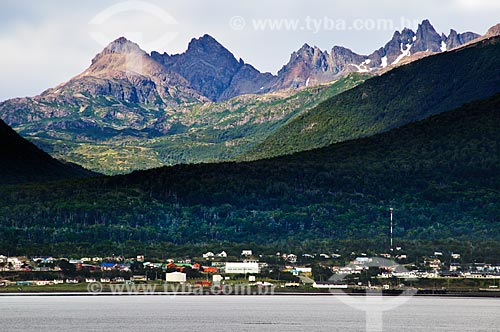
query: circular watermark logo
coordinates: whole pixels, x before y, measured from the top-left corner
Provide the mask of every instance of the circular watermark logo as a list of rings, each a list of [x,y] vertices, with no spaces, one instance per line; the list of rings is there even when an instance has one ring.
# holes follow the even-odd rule
[[[103,46],[108,45],[112,38],[103,31],[99,31],[99,27],[124,13],[131,13],[146,14],[161,21],[165,25],[156,27],[160,31],[165,31],[163,34],[156,38],[149,40],[145,37],[147,35],[146,31],[125,32],[128,35],[134,37],[134,41],[140,44],[147,49],[158,49],[168,44],[177,37],[178,33],[175,29],[170,28],[178,24],[177,20],[169,13],[162,8],[152,3],[141,1],[125,1],[113,5],[100,12],[89,21],[89,25],[94,26],[94,31],[88,31],[93,39]]]
[[[99,294],[101,293],[103,289],[103,285],[99,282],[92,282],[87,285],[87,289],[88,293],[95,295]]]
[[[246,21],[244,17],[240,16],[234,16],[230,19],[229,24],[230,28],[233,30],[240,31],[244,29],[246,25]]]
[[[366,331],[383,331],[383,313],[387,311],[393,310],[403,305],[409,301],[414,294],[415,296],[418,290],[400,285],[395,289],[387,288],[383,286],[372,286],[369,284],[360,289],[365,293],[347,293],[346,288],[332,286],[330,292],[337,294],[339,288],[344,292],[343,296],[336,296],[335,298],[347,305],[357,310],[365,312],[366,316]],[[334,274],[329,280],[330,284],[337,285],[346,284],[346,277],[351,274],[355,273],[360,275],[365,272],[369,273],[370,268],[376,268],[380,270],[384,270],[397,272],[399,276],[407,276],[406,280],[413,280],[410,273],[407,269],[391,260],[379,257],[363,257],[362,261],[349,264],[341,273]],[[392,274],[388,274],[386,278],[388,280]]]

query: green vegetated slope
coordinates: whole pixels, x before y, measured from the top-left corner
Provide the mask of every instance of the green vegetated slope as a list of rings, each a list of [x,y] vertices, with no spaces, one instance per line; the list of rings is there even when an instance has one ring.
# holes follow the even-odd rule
[[[93,174],[75,165],[64,164],[54,159],[31,143],[21,137],[12,129],[0,120],[0,185],[21,183],[28,182],[43,182],[71,178],[87,177]]]
[[[387,236],[387,209],[393,206],[397,215],[395,234],[399,239],[500,239],[499,217],[500,213],[500,156],[498,135],[500,127],[500,94],[491,98],[371,137],[340,143],[324,148],[282,157],[251,162],[214,164],[180,165],[133,173],[129,175],[33,186],[0,187],[0,224],[1,250],[24,248],[31,245],[51,247],[61,243],[70,243],[89,248],[135,241],[142,243],[172,242],[176,244],[230,242],[275,244],[326,239],[330,241],[350,239],[372,239],[382,243]]]
[[[356,88],[327,100],[308,112],[299,116],[275,132],[261,144],[245,154],[245,159],[256,159],[293,153],[299,151],[308,150],[351,139],[369,136],[458,107],[467,102],[488,97],[500,91],[500,37],[494,37],[464,48],[428,57],[393,70],[379,77],[372,78]]]
[[[14,127],[20,134],[28,138],[53,156],[81,165],[88,169],[107,174],[127,173],[134,170],[151,168],[182,163],[193,163],[229,160],[258,144],[288,120],[303,111],[311,108],[330,97],[355,87],[371,76],[365,74],[352,74],[330,84],[304,89],[298,92],[291,90],[261,95],[243,95],[224,102],[212,103],[184,104],[174,107],[170,106],[146,105],[121,101],[111,96],[102,96],[98,97],[74,95],[68,100],[61,98],[57,100],[32,100],[19,112],[40,111],[57,114],[63,109],[66,115],[32,121]],[[2,107],[9,108],[8,102]]]

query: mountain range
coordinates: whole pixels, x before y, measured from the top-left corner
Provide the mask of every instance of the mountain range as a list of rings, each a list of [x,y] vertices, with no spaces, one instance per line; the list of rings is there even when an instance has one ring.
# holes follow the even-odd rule
[[[305,45],[291,56],[290,61],[275,75],[260,72],[242,60],[238,60],[211,36],[207,35],[192,40],[185,53],[172,55],[155,52],[148,54],[136,44],[124,38],[115,40],[93,59],[89,68],[67,82],[45,91],[40,96],[13,99],[0,103],[0,117],[22,135],[55,157],[80,164],[92,170],[109,174],[124,173],[134,170],[181,163],[216,161],[233,159],[255,147],[290,119],[312,108],[333,95],[355,86],[370,76],[383,73],[394,67],[433,54],[449,50],[477,39],[479,35],[470,32],[459,34],[452,30],[448,36],[438,35],[428,20],[424,20],[415,33],[408,29],[396,33],[385,46],[366,56],[357,54],[343,47],[335,46],[330,53]]]
[[[485,35],[467,42],[473,35],[452,33],[437,40],[425,20],[414,35],[407,29],[395,35],[405,50],[427,50],[403,56],[397,63],[385,48],[379,54],[387,57],[387,67],[373,65],[373,70],[348,69],[332,82],[295,80],[291,87],[274,91],[280,77],[259,73],[241,61],[235,61],[207,35],[191,43],[187,52],[179,55],[148,54],[133,43],[121,37],[94,58],[90,67],[72,80],[35,97],[10,100],[0,104],[0,114],[21,133],[53,155],[114,174],[142,168],[157,168],[113,176],[102,176],[54,159],[0,121],[0,252],[57,254],[75,252],[92,255],[128,250],[134,253],[150,248],[161,256],[166,248],[203,246],[222,243],[262,245],[272,248],[337,248],[345,241],[385,251],[388,206],[397,210],[396,237],[417,245],[431,241],[455,239],[461,253],[471,248],[467,241],[500,240],[498,224],[500,175],[498,134],[500,127],[500,26],[494,27]],[[236,84],[234,77],[250,71],[256,86]],[[264,84],[265,93],[238,95],[226,100],[226,96]],[[220,52],[220,63],[230,63],[231,73],[214,66],[213,52]],[[437,43],[454,45],[453,39],[463,44],[445,52],[434,51]],[[186,66],[191,62],[200,75],[192,75]],[[350,52],[345,57],[372,64]],[[165,163],[187,163],[166,167]]]

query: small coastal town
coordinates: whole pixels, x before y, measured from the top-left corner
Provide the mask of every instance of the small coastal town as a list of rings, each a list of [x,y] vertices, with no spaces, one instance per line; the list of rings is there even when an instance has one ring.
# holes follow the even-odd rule
[[[259,287],[272,287],[285,290],[289,289],[315,292],[327,289],[343,289],[360,290],[365,289],[402,290],[410,288],[445,293],[451,290],[460,290],[494,292],[499,291],[500,277],[500,265],[487,262],[465,263],[459,253],[444,253],[436,251],[411,263],[401,247],[396,247],[392,254],[384,253],[372,257],[365,253],[352,253],[346,256],[336,253],[305,253],[299,254],[278,252],[274,255],[264,255],[248,250],[230,254],[223,250],[215,252],[209,251],[202,253],[197,257],[172,258],[163,260],[149,259],[143,255],[130,258],[120,256],[68,258],[64,257],[25,257],[0,255],[0,292],[21,292],[86,290],[82,286],[92,283],[109,284],[142,284],[155,283],[188,285],[205,288],[227,284],[242,284]]]

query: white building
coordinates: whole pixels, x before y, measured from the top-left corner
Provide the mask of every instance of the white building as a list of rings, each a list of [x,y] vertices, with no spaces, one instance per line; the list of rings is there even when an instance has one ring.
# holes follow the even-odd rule
[[[290,254],[286,255],[286,261],[292,263],[296,263],[297,261],[297,256],[294,254]]]
[[[186,281],[186,274],[181,272],[173,272],[171,273],[167,273],[166,276],[166,282],[179,283],[185,283]]]
[[[227,258],[227,253],[224,251],[223,251],[219,253],[215,256],[222,258]]]
[[[325,282],[315,281],[313,284],[313,288],[320,289],[347,289],[349,285],[345,284],[339,284],[331,283],[327,281]]]
[[[252,256],[253,254],[252,250],[242,250],[241,256]]]
[[[250,263],[238,262],[227,262],[225,266],[225,273],[228,274],[244,274],[248,273],[253,274],[257,274],[260,272],[259,269],[259,264],[255,262]]]
[[[212,258],[216,255],[212,252],[208,252],[206,253],[205,253],[201,256],[204,258]]]
[[[7,264],[10,265],[15,269],[20,269],[23,263],[22,262],[19,258],[15,257],[8,257],[7,260]]]

